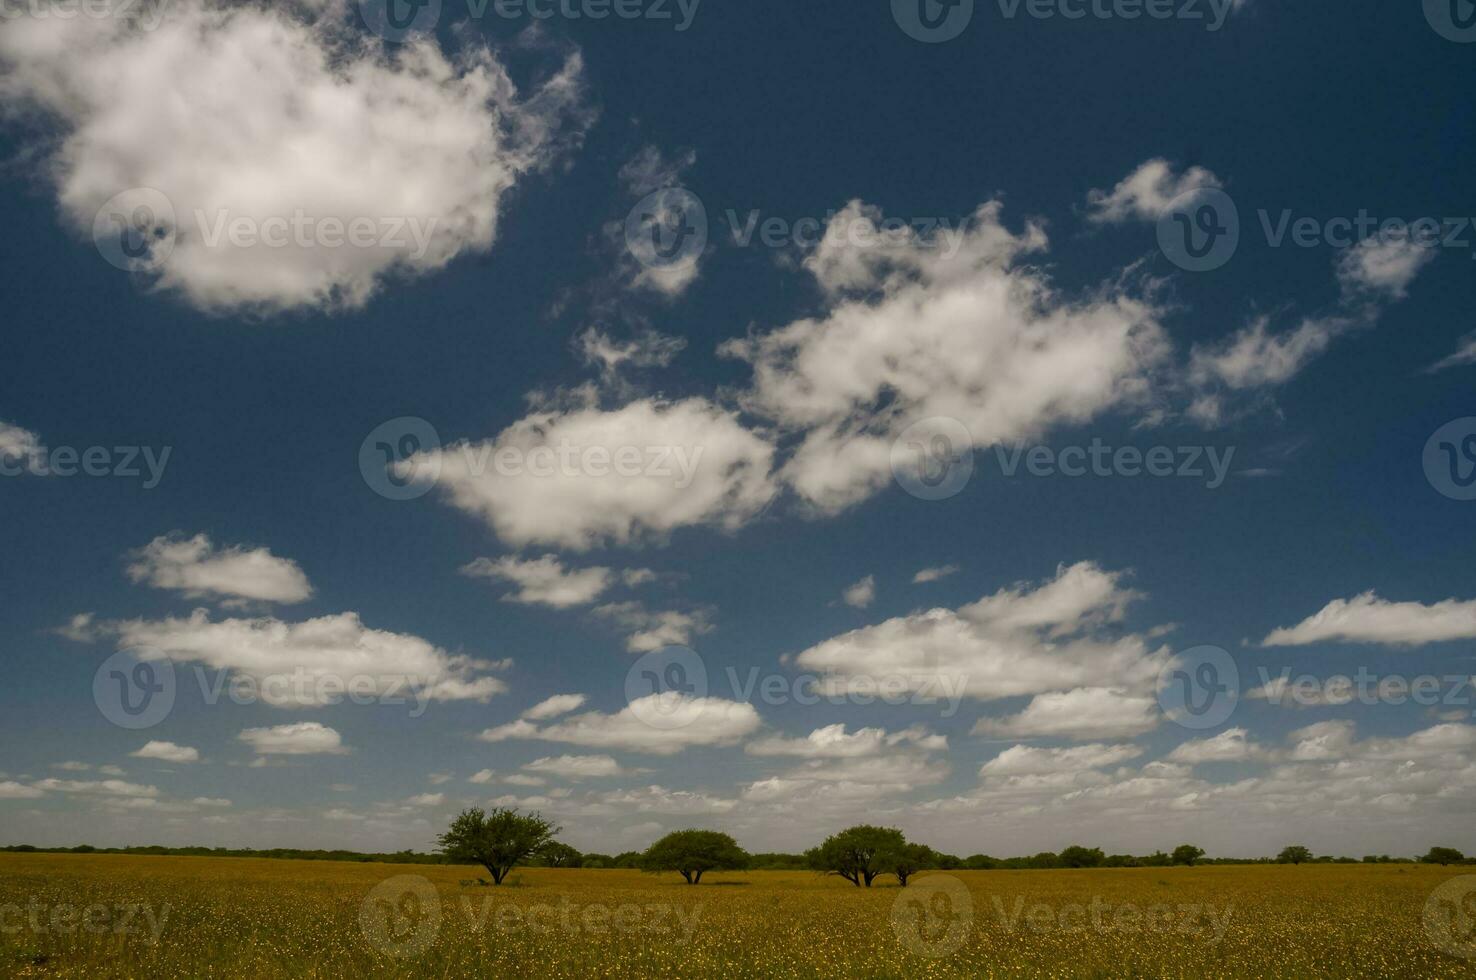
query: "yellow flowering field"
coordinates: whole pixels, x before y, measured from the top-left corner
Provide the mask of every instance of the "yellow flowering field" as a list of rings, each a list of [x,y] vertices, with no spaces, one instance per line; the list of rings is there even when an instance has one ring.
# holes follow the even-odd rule
[[[518,869],[502,888],[478,885],[478,869],[442,866],[110,855],[0,854],[0,976],[37,977],[889,977],[1476,977],[1476,879],[1460,869],[1410,865],[1324,865],[925,873],[903,890],[887,879],[869,890],[806,872],[729,872],[688,887],[678,877],[619,870]]]

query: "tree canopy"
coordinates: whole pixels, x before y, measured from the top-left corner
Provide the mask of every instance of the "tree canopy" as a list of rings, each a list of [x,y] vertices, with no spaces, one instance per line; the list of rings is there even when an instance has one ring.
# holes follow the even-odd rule
[[[488,813],[478,808],[464,810],[454,821],[450,828],[438,837],[439,850],[457,863],[477,863],[483,865],[492,876],[494,884],[499,885],[514,866],[529,859],[551,845],[560,829],[537,813],[523,815],[514,809],[497,808]]]
[[[641,857],[640,862],[642,869],[649,872],[678,871],[690,885],[698,885],[704,872],[716,870],[741,870],[748,866],[749,856],[730,835],[714,831],[690,829],[670,833],[653,843]]]
[[[1277,859],[1278,863],[1289,863],[1295,865],[1311,861],[1313,856],[1309,848],[1301,845],[1286,846],[1278,855]]]
[[[877,876],[888,872],[886,857],[899,853],[906,844],[904,835],[898,829],[859,824],[829,837],[820,845],[806,852],[806,857],[813,869],[842,877],[856,885],[870,887]]]

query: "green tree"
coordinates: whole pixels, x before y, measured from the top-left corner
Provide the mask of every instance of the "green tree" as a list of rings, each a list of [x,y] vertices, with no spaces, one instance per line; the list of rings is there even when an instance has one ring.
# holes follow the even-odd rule
[[[749,856],[731,836],[719,832],[693,829],[673,832],[653,843],[641,857],[641,868],[647,872],[678,871],[690,885],[696,885],[707,870],[739,870],[748,866]]]
[[[887,871],[881,860],[889,851],[896,851],[906,844],[905,838],[899,830],[859,824],[827,838],[821,845],[806,852],[807,862],[816,870],[842,877],[857,886],[870,887],[877,876]]]
[[[1298,845],[1284,847],[1277,857],[1278,863],[1289,863],[1295,865],[1311,861],[1313,857],[1312,852],[1307,847]]]
[[[1174,864],[1191,866],[1206,853],[1203,849],[1191,844],[1181,844],[1172,851],[1171,859]]]
[[[1443,866],[1462,863],[1465,859],[1464,853],[1454,848],[1446,847],[1432,847],[1426,855],[1420,860],[1424,863],[1438,864]]]
[[[1084,847],[1079,845],[1073,845],[1063,850],[1058,857],[1062,866],[1068,868],[1092,868],[1101,865],[1105,860],[1105,855],[1101,849]]]
[[[901,887],[906,887],[911,876],[919,871],[940,867],[939,855],[925,845],[913,843],[905,843],[883,851],[877,860],[886,873],[895,874]]]
[[[562,868],[576,868],[582,866],[584,856],[576,848],[558,841],[553,841],[541,848],[538,853],[539,858],[547,867]]]
[[[495,808],[489,814],[478,808],[464,810],[454,821],[448,831],[438,836],[438,850],[455,863],[482,864],[492,876],[494,884],[499,885],[514,866],[527,860],[548,846],[560,829],[537,813],[522,815],[514,809]]]

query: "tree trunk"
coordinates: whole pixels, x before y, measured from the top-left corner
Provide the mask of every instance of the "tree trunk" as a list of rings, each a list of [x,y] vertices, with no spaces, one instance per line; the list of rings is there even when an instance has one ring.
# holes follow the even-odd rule
[[[485,866],[493,878],[494,885],[500,885],[507,872],[508,869],[499,868],[489,864],[485,864]]]
[[[685,881],[689,884],[693,883],[691,872],[684,870],[680,870],[679,872],[683,877]]]
[[[702,869],[695,872],[691,882],[694,885],[699,883],[703,873]]]

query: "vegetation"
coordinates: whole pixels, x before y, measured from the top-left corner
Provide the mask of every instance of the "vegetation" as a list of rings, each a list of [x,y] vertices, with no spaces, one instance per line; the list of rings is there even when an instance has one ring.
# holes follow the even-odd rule
[[[811,867],[826,874],[839,876],[857,886],[871,887],[876,877],[888,872],[887,857],[898,852],[907,842],[899,830],[860,824],[827,838],[821,845],[807,852],[807,858]]]
[[[741,849],[732,837],[724,833],[692,829],[670,833],[653,843],[643,855],[641,861],[642,870],[654,873],[666,871],[678,871],[689,885],[697,885],[705,872],[719,870],[740,870],[748,867],[749,855]]]
[[[513,809],[498,808],[487,813],[477,807],[462,812],[447,831],[438,837],[439,850],[454,862],[482,864],[492,876],[494,885],[500,885],[512,868],[549,848],[560,829],[537,814],[522,815]]]

